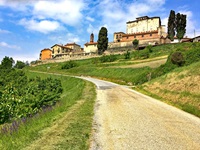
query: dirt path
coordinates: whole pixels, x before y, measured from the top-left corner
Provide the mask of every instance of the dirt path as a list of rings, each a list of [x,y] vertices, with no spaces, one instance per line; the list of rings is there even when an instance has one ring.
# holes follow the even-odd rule
[[[131,150],[136,149],[161,150],[200,150],[200,119],[176,108],[131,90],[124,87],[115,85],[116,84],[103,83],[99,80],[94,80],[90,78],[84,78],[95,83],[98,87],[97,92],[97,99],[95,109],[95,113],[93,127],[93,137],[91,143],[90,150]]]

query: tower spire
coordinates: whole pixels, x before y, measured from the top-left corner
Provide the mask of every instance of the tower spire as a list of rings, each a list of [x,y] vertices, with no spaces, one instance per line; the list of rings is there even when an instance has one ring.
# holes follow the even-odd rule
[[[93,43],[94,41],[94,35],[95,34],[91,33],[90,38],[90,43]]]

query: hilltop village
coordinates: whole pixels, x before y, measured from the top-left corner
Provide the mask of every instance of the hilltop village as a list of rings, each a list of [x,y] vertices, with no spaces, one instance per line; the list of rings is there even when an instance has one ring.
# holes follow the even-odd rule
[[[108,45],[108,49],[111,49],[123,47],[128,47],[132,46],[132,41],[135,39],[139,40],[139,46],[143,45],[143,46],[160,44],[171,43],[171,42],[167,37],[166,28],[165,30],[165,25],[163,25],[162,26],[160,17],[153,17],[144,16],[136,18],[134,21],[130,21],[126,22],[126,33],[122,32],[115,32],[113,36],[114,37],[113,42],[109,42]],[[56,44],[54,45],[50,48],[46,48],[40,51],[40,60],[43,61],[49,61],[47,62],[58,60],[78,59],[82,58],[81,59],[97,55],[97,51],[98,51],[97,45],[98,43],[94,41],[94,36],[93,32],[90,36],[90,42],[85,43],[83,48],[78,44],[74,42],[75,43],[68,43],[65,45]],[[186,41],[192,40],[189,38],[183,38],[181,42]],[[172,42],[178,42],[177,38]]]

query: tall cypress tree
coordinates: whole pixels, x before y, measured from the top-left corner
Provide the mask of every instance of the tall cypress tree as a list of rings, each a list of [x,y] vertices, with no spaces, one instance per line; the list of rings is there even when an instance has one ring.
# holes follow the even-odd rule
[[[108,43],[107,32],[108,32],[106,28],[104,27],[102,27],[99,32],[98,37],[98,42],[97,40],[98,44],[97,45],[98,49],[98,53],[99,55],[103,54],[103,53],[107,48],[108,47]]]
[[[170,13],[168,20],[168,37],[172,42],[174,40],[175,32],[175,11],[171,10]]]
[[[176,18],[176,35],[179,41],[182,39],[186,32],[186,15],[182,15],[184,14],[177,13]]]

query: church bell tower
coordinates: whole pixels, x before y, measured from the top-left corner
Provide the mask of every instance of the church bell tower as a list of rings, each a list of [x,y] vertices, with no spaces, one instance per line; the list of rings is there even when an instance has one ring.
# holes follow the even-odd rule
[[[90,36],[90,43],[93,43],[94,41],[94,36],[93,32]]]

